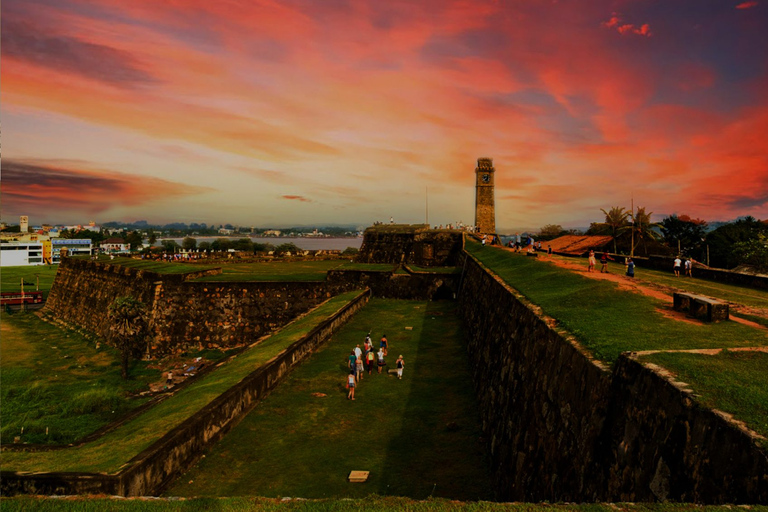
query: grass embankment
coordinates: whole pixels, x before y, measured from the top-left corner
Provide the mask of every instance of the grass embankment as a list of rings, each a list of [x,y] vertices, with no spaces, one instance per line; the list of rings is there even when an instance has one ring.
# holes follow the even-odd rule
[[[195,281],[206,282],[231,282],[254,281],[324,281],[329,270],[357,270],[380,271],[392,271],[395,266],[391,264],[377,264],[355,263],[345,260],[307,260],[305,261],[284,261],[232,264],[222,264],[222,274],[213,276],[206,276]]]
[[[0,359],[2,412],[2,427],[0,431],[0,444],[9,444],[19,435],[22,442],[61,444],[73,442],[107,424],[124,413],[144,403],[145,399],[129,398],[130,393],[146,390],[149,382],[159,378],[159,370],[149,370],[145,361],[133,361],[129,380],[121,379],[118,352],[105,344],[97,351],[95,342],[88,340],[77,332],[60,328],[44,321],[32,313],[17,312],[12,314],[0,313],[0,335],[2,339],[2,355]]]
[[[642,356],[641,359],[662,366],[676,375],[676,379],[693,385],[696,394],[700,395],[698,399],[705,406],[729,412],[738,411],[737,418],[761,435],[768,438],[768,386],[766,380],[766,369],[768,369],[768,353],[741,351],[736,352],[727,350],[715,355],[710,355],[691,353],[658,353]],[[768,440],[762,440],[761,445],[768,448]]]
[[[768,345],[768,338],[765,332],[733,322],[724,322],[713,324],[695,324],[665,317],[659,310],[665,303],[657,299],[620,289],[615,283],[590,279],[544,261],[492,247],[482,247],[479,243],[467,240],[467,250],[514,288],[558,321],[559,326],[576,336],[580,343],[599,359],[608,362],[614,362],[622,351],[712,348],[723,348]]]
[[[768,293],[753,288],[745,287],[694,277],[675,277],[671,268],[668,272],[657,270],[635,267],[636,281],[641,282],[646,282],[687,292],[702,295],[716,297],[721,300],[752,307],[768,309]],[[622,275],[626,272],[623,263],[609,262],[609,272]],[[557,256],[552,256],[571,262],[579,260]],[[585,270],[587,267],[587,262],[584,258],[583,263]],[[692,275],[696,276],[695,268]]]
[[[425,498],[431,495],[469,500],[491,499],[490,477],[484,457],[476,402],[469,372],[461,325],[453,302],[422,302],[373,299],[323,349],[314,354],[222,440],[187,474],[179,477],[167,495],[241,495],[362,498],[372,493]],[[398,355],[403,354],[406,364],[402,381],[386,373],[365,374],[356,391],[356,401],[346,400],[347,356],[371,329],[375,347],[384,333],[390,342],[388,368],[393,368]],[[351,470],[371,471],[367,483],[349,483],[346,478]]]
[[[304,511],[312,512],[381,511],[404,510],[415,512],[575,512],[716,512],[733,511],[732,505],[708,506],[669,503],[661,504],[638,504],[634,503],[600,504],[552,504],[469,502],[450,501],[445,499],[431,499],[420,501],[404,498],[372,495],[362,499],[302,500],[283,501],[265,498],[197,498],[188,500],[91,498],[53,498],[30,497],[0,498],[0,503],[4,512],[102,512],[106,511],[123,512],[191,512],[215,510],[221,512],[248,512],[256,510],[267,512]],[[767,506],[739,507],[756,512],[768,512]]]
[[[99,263],[106,263],[123,266],[140,270],[144,270],[154,272],[161,274],[180,274],[208,270],[217,268],[221,265],[206,265],[159,261],[153,260],[146,260],[123,257],[118,257],[113,260],[103,258],[99,258]]]
[[[138,417],[128,422],[102,437],[83,446],[47,452],[2,452],[0,461],[4,470],[19,471],[60,471],[115,472],[119,467],[163,436],[167,432],[194,414],[226,390],[303,336],[322,321],[345,305],[361,292],[357,291],[344,294],[333,298],[279,332],[237,356],[172,397],[152,407]]]
[[[3,267],[0,271],[0,289],[4,292],[14,291],[16,292],[21,291],[21,279],[24,278],[24,291],[33,291],[38,289],[38,284],[40,290],[44,291],[44,296],[47,297],[58,269],[58,265],[41,265],[39,266],[25,266]]]
[[[658,309],[664,302],[630,291],[620,290],[615,283],[590,279],[547,262],[468,241],[467,249],[508,283],[558,322],[560,326],[576,336],[582,345],[602,360],[612,362],[624,351],[698,349],[767,346],[768,338],[765,331],[733,322],[710,324],[686,322],[663,316]],[[667,368],[692,386],[695,393],[702,395],[701,402],[734,415],[760,434],[767,436],[768,401],[765,391],[768,387],[768,375],[765,371],[766,354],[731,353],[718,356],[672,353],[644,356]],[[720,297],[719,283],[707,282],[711,296]],[[722,285],[727,293],[740,292],[731,285]],[[748,294],[759,296],[759,291],[740,289]]]
[[[425,267],[413,265],[408,265],[409,269],[414,272],[429,273],[433,273],[452,274],[461,273],[461,269],[457,267]]]

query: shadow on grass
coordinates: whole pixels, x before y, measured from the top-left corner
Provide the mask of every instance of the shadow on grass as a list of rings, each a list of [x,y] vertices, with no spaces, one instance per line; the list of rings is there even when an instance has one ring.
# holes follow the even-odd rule
[[[414,499],[423,499],[434,496],[462,500],[489,500],[494,497],[490,485],[491,477],[484,447],[481,442],[481,433],[464,341],[464,331],[455,309],[457,305],[453,301],[427,302],[419,326],[414,326],[414,331],[419,332],[419,339],[404,356],[405,366],[402,380],[396,384],[408,387],[402,418],[401,431],[390,440],[386,453],[382,484],[378,494],[407,496]],[[390,354],[392,365],[401,352],[395,343]],[[397,375],[389,375],[389,379],[397,379]]]

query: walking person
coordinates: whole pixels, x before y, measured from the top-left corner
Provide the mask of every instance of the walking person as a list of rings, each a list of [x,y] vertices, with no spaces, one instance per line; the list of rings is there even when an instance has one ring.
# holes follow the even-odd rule
[[[595,255],[593,250],[590,250],[588,260],[588,272],[593,272],[596,265],[596,260]]]
[[[688,277],[692,277],[692,269],[693,261],[691,257],[687,258],[684,264],[685,268],[685,275]]]
[[[366,355],[366,359],[368,374],[371,375],[375,360],[375,356],[372,350],[369,350]]]
[[[384,349],[382,347],[377,354],[378,358],[378,373],[380,374],[382,370],[383,367],[386,366]]]
[[[680,270],[682,261],[681,260],[679,255],[675,258],[673,268],[675,276],[678,277],[680,276]]]
[[[356,358],[356,376],[358,380],[358,382],[363,379],[364,367],[364,363],[363,361],[362,356],[358,358]]]
[[[349,373],[354,376],[355,376],[356,372],[356,362],[357,358],[353,349],[348,357],[348,365]]]
[[[348,390],[349,388],[348,395],[347,399],[355,400],[354,393],[355,395],[355,388],[356,384],[354,375],[350,373],[348,376],[347,384]]]
[[[403,356],[401,355],[397,358],[396,364],[398,379],[402,379],[404,364]]]
[[[603,252],[601,256],[601,273],[608,273],[607,266],[608,262],[608,258],[607,253]]]
[[[380,347],[383,351],[384,356],[388,355],[388,341],[385,334],[381,337],[380,343]]]

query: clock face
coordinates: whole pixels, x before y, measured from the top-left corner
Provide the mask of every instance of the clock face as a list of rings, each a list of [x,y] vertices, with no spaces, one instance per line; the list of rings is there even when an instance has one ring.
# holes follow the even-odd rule
[[[485,183],[489,183],[490,179],[490,174],[488,174],[486,173],[481,176],[482,181]]]

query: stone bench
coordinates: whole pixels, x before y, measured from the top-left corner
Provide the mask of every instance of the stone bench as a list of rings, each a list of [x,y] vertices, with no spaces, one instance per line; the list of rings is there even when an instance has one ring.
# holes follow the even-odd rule
[[[729,319],[729,305],[724,302],[704,296],[695,295],[689,293],[675,292],[673,295],[673,309],[677,311],[682,311],[687,312],[687,316],[692,317],[707,322],[716,322]]]

